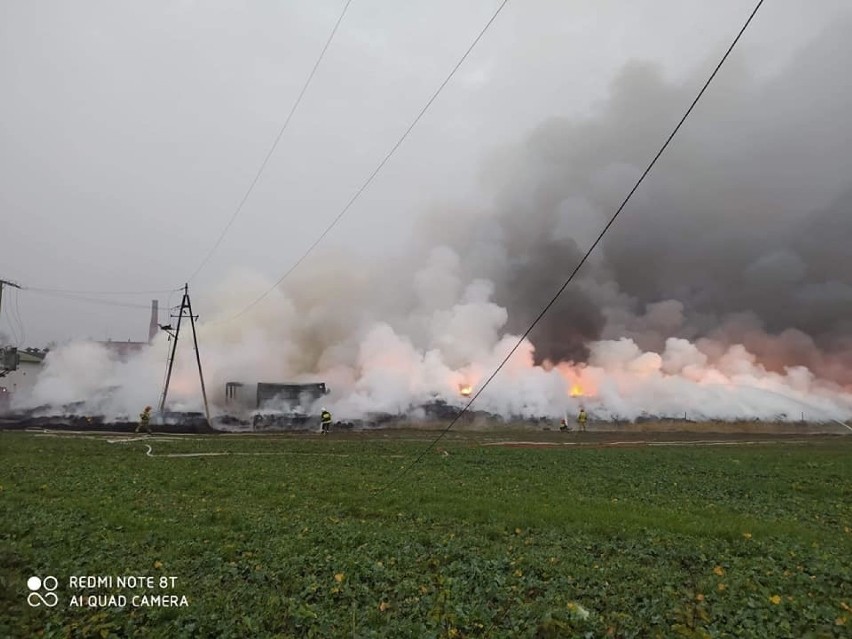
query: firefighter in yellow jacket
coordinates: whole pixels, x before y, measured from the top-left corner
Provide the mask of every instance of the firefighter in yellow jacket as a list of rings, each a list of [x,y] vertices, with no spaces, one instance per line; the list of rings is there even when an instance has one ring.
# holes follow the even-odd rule
[[[581,407],[580,411],[577,418],[579,429],[582,433],[586,431],[587,414],[583,407]]]
[[[321,412],[321,431],[323,434],[327,434],[330,432],[330,428],[332,420],[332,415],[327,409],[323,408]]]
[[[142,412],[139,416],[139,422],[134,432],[139,434],[140,429],[144,429],[148,434],[151,434],[150,425],[151,410],[152,410],[151,406],[146,406]]]

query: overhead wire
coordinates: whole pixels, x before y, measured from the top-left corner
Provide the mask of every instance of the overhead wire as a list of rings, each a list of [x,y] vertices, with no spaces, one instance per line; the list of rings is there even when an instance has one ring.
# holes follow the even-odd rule
[[[24,290],[42,293],[58,293],[69,294],[92,295],[108,295],[125,296],[169,293],[182,289],[182,287],[171,289],[139,290],[122,291],[108,290],[82,290],[58,288],[48,288],[25,286]]]
[[[188,281],[193,280],[203,269],[219,246],[244,207],[276,149],[315,76],[319,67],[335,36],[353,0],[346,0],[320,53],[278,133],[249,186],[231,217],[214,244],[205,256]],[[88,303],[131,308],[149,308],[145,305],[123,302],[114,302],[83,296],[94,295],[131,295],[172,293],[181,288],[138,291],[104,291],[33,287],[27,287],[28,291],[38,294],[52,296],[62,299]],[[9,327],[15,332],[10,313]]]
[[[276,149],[309,87],[326,53],[329,48],[350,5],[353,0],[346,1],[324,45],[277,135],[235,210],[215,242],[187,281],[189,282],[195,279],[211,258],[243,209]]]
[[[756,5],[714,69],[686,111],[660,148],[656,153],[614,213],[584,254],[568,277],[519,338],[509,352],[450,422],[421,452],[410,465],[404,466],[394,479],[380,488],[377,492],[381,492],[401,477],[411,468],[419,463],[423,458],[455,425],[504,367],[545,315],[556,302],[571,282],[614,223],[632,197],[680,129],[710,85],[761,7],[765,0],[758,0]]]
[[[102,299],[66,293],[54,292],[48,292],[32,289],[23,289],[38,295],[85,303],[109,306],[131,308],[150,308],[150,305],[130,302]]]
[[[160,384],[161,389],[166,387],[166,378],[169,373],[169,361],[172,357],[171,348],[166,348],[166,363],[163,369],[163,378]],[[166,325],[171,325],[172,313],[172,298],[175,293],[171,293],[166,301]],[[167,333],[168,337],[166,341],[167,344],[171,342],[173,338],[171,333]],[[159,324],[159,317],[157,324],[162,328],[163,324]]]
[[[139,309],[149,309],[151,305],[147,304],[88,297],[92,295],[122,296],[151,295],[167,293],[171,294],[183,288],[123,291],[110,290],[106,291],[22,286],[20,290],[16,288],[9,304],[8,315],[9,328],[13,331],[13,338],[19,346],[26,341],[26,328],[20,312],[20,291],[27,292],[42,296],[81,303],[117,307]]]
[[[467,49],[400,137],[342,209],[319,236],[290,268],[265,292],[235,315],[222,321],[231,321],[241,316],[265,298],[297,268],[324,239],[339,222],[361,195],[365,191],[419,122],[473,50],[508,2],[508,0],[502,0],[485,25],[479,32]],[[313,79],[352,1],[347,0],[342,9],[310,73],[279,132],[240,202],[218,238],[189,279],[193,280],[209,261],[242,210],[259,180]],[[77,297],[76,295],[110,295],[151,294],[169,292],[176,289],[152,291],[79,291],[74,290],[27,287],[30,291],[43,294],[53,294],[75,300],[109,305],[141,308],[142,305],[123,303],[111,303],[90,298]]]
[[[19,305],[20,303],[19,298],[20,290],[16,288],[14,291],[13,301],[14,305],[13,309],[16,320],[21,332],[20,340],[18,346],[24,346],[26,343],[26,329],[21,317]]]
[[[13,315],[11,311],[7,309],[5,315],[8,325],[8,327],[11,332],[11,337],[16,346],[20,346],[20,340],[13,319]],[[6,306],[12,306],[10,304]]]
[[[466,50],[399,138],[342,208],[321,233],[293,264],[262,294],[236,314],[219,322],[228,322],[239,318],[263,300],[278,286],[294,272],[336,226],[377,176],[420,121],[491,26],[507,4],[509,0],[502,0],[487,22],[481,29]]]
[[[171,302],[175,293],[184,289],[180,288],[170,292],[168,298],[167,296],[166,305],[164,309],[159,309],[160,314],[165,310],[166,316],[166,324],[170,324],[172,307]],[[158,316],[158,322],[160,321]]]

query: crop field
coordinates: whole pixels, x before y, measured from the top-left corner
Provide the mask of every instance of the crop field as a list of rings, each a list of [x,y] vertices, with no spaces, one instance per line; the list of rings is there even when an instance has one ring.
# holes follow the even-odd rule
[[[412,465],[434,434],[402,431],[320,435],[137,437],[125,435],[58,436],[0,432],[0,516],[0,637],[689,637],[847,637],[852,635],[852,437],[845,436],[672,445],[612,445],[591,435],[542,434],[550,446],[496,445],[519,434],[452,433]]]

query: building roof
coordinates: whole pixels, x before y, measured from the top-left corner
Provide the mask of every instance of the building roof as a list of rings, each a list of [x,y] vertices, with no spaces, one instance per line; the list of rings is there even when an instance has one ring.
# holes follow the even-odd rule
[[[19,363],[41,364],[49,351],[48,349],[27,348],[18,350],[19,359]]]

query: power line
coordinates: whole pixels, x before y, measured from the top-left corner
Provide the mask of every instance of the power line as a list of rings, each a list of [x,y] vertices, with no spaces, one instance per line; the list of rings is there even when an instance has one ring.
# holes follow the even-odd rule
[[[303,262],[334,228],[357,200],[368,187],[413,130],[461,66],[492,24],[508,2],[507,0],[502,1],[490,18],[452,69],[401,136],[386,154],[377,166],[357,190],[347,203],[319,236],[285,273],[270,287],[262,294],[235,315],[223,321],[232,321],[240,317],[264,299],[293,272]]]
[[[132,308],[140,308],[149,309],[150,305],[94,298],[61,292],[48,292],[36,289],[23,289],[29,292],[39,295],[72,301],[110,306]]]
[[[104,290],[80,290],[56,288],[50,288],[32,287],[26,286],[24,290],[40,293],[51,294],[55,293],[60,294],[83,295],[112,295],[121,296],[144,295],[149,295],[172,293],[183,289],[179,287],[172,289],[146,290],[120,291]]]
[[[595,249],[656,163],[693,110],[721,68],[760,8],[765,0],[759,0],[746,21],[682,117],[615,212],[565,281],[521,336],[510,351],[462,409],[456,415],[447,427],[442,430],[418,456],[412,463],[404,467],[394,480],[398,479],[412,467],[418,464],[422,459],[453,427],[501,370],[544,316],[556,302]],[[385,490],[393,481],[382,487],[379,492]]]
[[[166,316],[165,326],[170,326],[172,308],[171,303],[174,293],[172,291],[167,299],[165,308]],[[166,348],[166,358],[163,377],[161,383],[161,387],[165,388],[166,381],[168,373],[168,364],[171,357],[171,348]],[[169,343],[173,339],[171,333],[165,332],[168,336],[167,340]],[[158,326],[162,331],[165,327],[160,322],[158,317]],[[177,290],[183,290],[182,288]]]
[[[2,312],[2,300],[4,288],[7,287],[17,290],[21,289],[21,286],[15,282],[0,278],[0,310]],[[20,341],[14,326],[12,313],[8,311],[9,321],[9,326],[13,333],[12,337],[20,346]],[[3,314],[0,312],[0,317]]]
[[[15,289],[13,300],[14,304],[13,310],[16,321],[21,331],[21,336],[19,346],[24,346],[26,343],[26,329],[19,310],[19,297],[20,289]]]
[[[11,339],[15,346],[20,346],[20,342],[18,334],[16,330],[15,326],[12,321],[11,314],[7,314],[7,319],[8,327],[11,332]]]
[[[6,316],[8,327],[11,332],[11,338],[16,346],[21,346],[21,341],[15,325],[13,312],[11,310],[7,310]],[[11,308],[11,302],[8,307]]]
[[[188,281],[192,281],[200,272],[208,262],[241,212],[244,206],[254,189],[295,113],[308,89],[347,11],[352,0],[346,0],[345,4],[336,21],[297,98],[293,104],[283,124],[249,186],[227,224],[225,226],[216,241],[191,276]]]

